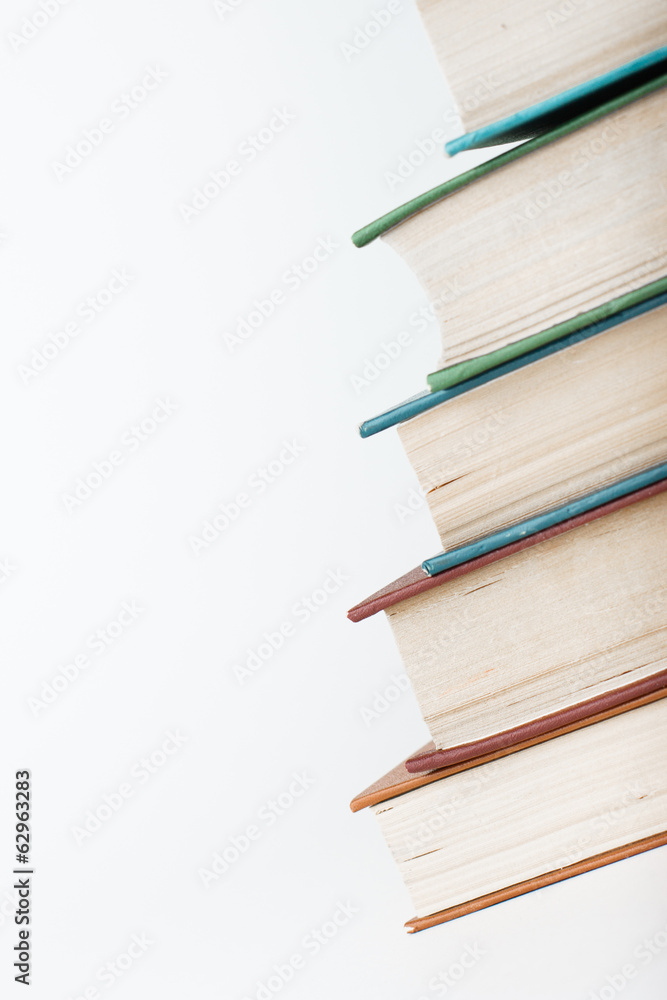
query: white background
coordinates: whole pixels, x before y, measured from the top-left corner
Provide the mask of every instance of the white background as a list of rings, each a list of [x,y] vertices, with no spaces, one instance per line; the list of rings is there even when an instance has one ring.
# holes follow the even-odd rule
[[[380,996],[392,1000],[442,996],[467,946],[483,954],[447,994],[470,998],[663,998],[666,951],[647,962],[635,950],[666,927],[664,848],[411,937],[402,928],[413,909],[370,813],[351,814],[349,799],[428,739],[410,692],[370,719],[367,711],[402,669],[384,616],[352,626],[345,610],[439,548],[426,508],[399,516],[416,482],[394,431],[362,442],[356,423],[419,390],[441,352],[435,324],[419,334],[408,318],[427,301],[406,265],[381,244],[356,251],[348,235],[378,215],[478,161],[473,154],[448,162],[438,148],[400,184],[385,176],[439,125],[454,135],[450,99],[411,1],[361,50],[342,50],[380,6],[349,0],[240,0],[231,14],[204,0],[70,0],[26,41],[12,41],[41,8],[24,0],[6,0],[2,8],[2,368],[1,638],[3,671],[0,860],[0,978],[3,996],[26,995],[13,981],[13,778],[19,768],[33,771],[33,998],[266,998],[261,986],[296,953],[305,964],[277,994],[293,1000]],[[272,314],[232,352],[224,337],[275,288],[285,295]],[[253,823],[259,837],[228,871],[204,885],[202,871]],[[404,329],[413,335],[400,358],[363,386],[351,379]],[[182,206],[232,158],[241,171],[187,222]],[[283,644],[243,683],[233,670],[285,622],[295,627]],[[192,539],[242,491],[251,498],[247,507],[196,554]],[[294,117],[251,162],[240,153],[241,144],[270,123],[276,108]],[[99,144],[67,172],[54,166],[105,117],[113,124]],[[296,290],[283,277],[310,255],[322,237],[337,247]],[[280,455],[285,440],[301,452],[261,494],[250,477]],[[295,773],[306,775],[311,786],[269,826],[266,805],[288,789]],[[294,608],[333,572],[346,578],[308,620]],[[317,954],[308,935],[335,916],[341,902],[356,911]],[[123,459],[83,500],[66,499],[113,451]],[[166,75],[130,113],[117,109],[151,67]],[[78,330],[36,370],[45,345],[74,321]],[[114,269],[132,276],[108,305],[104,292]],[[151,942],[131,964],[123,957],[134,935]],[[124,602],[138,608],[120,635],[114,623]],[[150,418],[160,399],[173,411],[158,426]],[[89,639],[100,627],[112,641],[98,653]],[[104,306],[91,322],[82,303],[91,295]],[[182,744],[168,756],[160,748],[171,731]],[[105,819],[91,833],[84,825],[98,809]],[[123,976],[98,971],[118,957]],[[630,961],[638,971],[628,983],[619,972]]]

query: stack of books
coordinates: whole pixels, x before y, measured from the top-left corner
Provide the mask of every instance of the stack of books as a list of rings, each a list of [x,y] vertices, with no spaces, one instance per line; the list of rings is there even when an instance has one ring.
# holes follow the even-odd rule
[[[420,279],[441,326],[443,353],[423,392],[361,425],[362,437],[396,425],[440,536],[443,550],[348,612],[354,622],[384,610],[433,741],[353,800],[352,809],[372,808],[417,911],[407,925],[411,932],[667,843],[667,46],[667,20],[660,0],[593,0],[565,14],[543,2],[417,0],[467,133],[448,144],[448,152],[519,140],[521,144],[423,194],[354,234],[358,247],[380,237],[401,253]]]

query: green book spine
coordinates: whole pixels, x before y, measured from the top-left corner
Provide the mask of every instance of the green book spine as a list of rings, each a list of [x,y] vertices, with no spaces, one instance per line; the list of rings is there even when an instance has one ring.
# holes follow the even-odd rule
[[[351,240],[358,247],[362,247],[400,223],[447,196],[490,173],[597,120],[667,85],[667,73],[656,79],[594,109],[551,131],[539,136],[464,173],[453,178],[400,206],[354,233]]]
[[[426,376],[428,385],[433,392],[447,389],[524,355],[534,350],[603,321],[620,312],[630,308],[667,291],[667,276],[609,301],[587,312],[583,313],[547,329],[505,346],[495,351],[447,367]]]

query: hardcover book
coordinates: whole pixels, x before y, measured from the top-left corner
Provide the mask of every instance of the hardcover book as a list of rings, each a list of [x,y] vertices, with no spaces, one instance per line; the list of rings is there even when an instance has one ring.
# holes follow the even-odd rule
[[[380,236],[404,257],[422,283],[440,324],[444,353],[437,366],[439,370],[525,341],[525,352],[531,349],[530,337],[667,276],[667,190],[664,183],[667,141],[664,86],[667,76],[462,174],[408,203],[354,234],[353,240],[359,247]]]
[[[465,131],[478,130],[600,78],[611,78],[622,67],[639,62],[667,43],[667,23],[663,4],[658,0],[589,0],[584,4],[556,5],[550,0],[471,0],[463,4],[444,0],[417,0],[417,4],[434,51],[453,97]]]
[[[417,0],[469,132],[448,144],[448,151],[517,140],[519,145],[423,194],[353,234],[358,247],[380,237],[403,256],[426,291],[440,325],[443,351],[425,391],[362,425],[362,437],[396,424],[444,549],[348,612],[354,622],[385,611],[432,742],[355,799],[351,808],[372,807],[418,913],[407,927],[418,930],[667,843],[667,447],[667,356],[663,346],[667,303],[667,24],[659,0],[591,0],[568,16],[542,2]]]
[[[445,550],[578,498],[622,478],[667,461],[667,306],[663,306],[446,401],[397,426],[400,440],[414,469]]]
[[[356,798],[351,805],[353,811],[371,807],[410,896],[417,915],[405,924],[412,933],[667,843],[667,699],[660,698],[623,713],[508,754],[489,754],[486,758],[415,776],[400,765]]]
[[[667,534],[667,479],[551,529],[429,578],[420,570],[411,572],[348,613],[355,622],[384,609],[436,750],[411,764],[416,770],[478,757],[490,748],[513,746],[532,736],[558,732],[562,727],[585,720],[611,708],[619,711],[634,699],[667,688],[667,553],[663,541]]]

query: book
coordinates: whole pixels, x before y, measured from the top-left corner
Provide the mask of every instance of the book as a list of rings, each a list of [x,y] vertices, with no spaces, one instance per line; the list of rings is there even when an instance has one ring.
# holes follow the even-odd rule
[[[445,151],[451,156],[463,151],[519,141],[544,133],[595,107],[655,78],[667,69],[667,47],[663,47],[629,63],[572,87],[552,97],[547,98],[497,121],[452,139],[445,143]]]
[[[529,338],[532,346],[527,350],[524,341],[429,375],[427,379],[431,389],[417,393],[386,411],[361,423],[358,430],[363,439],[399,424],[461,394],[573,345],[659,306],[667,304],[667,278],[659,280],[597,308],[555,328],[551,328]],[[569,331],[562,335],[563,328]]]
[[[492,747],[512,746],[532,735],[554,733],[573,722],[582,722],[613,705],[619,710],[638,696],[667,687],[667,555],[661,542],[667,535],[667,480],[663,480],[543,532],[429,578],[416,569],[347,613],[356,622],[383,609],[387,616],[413,690],[435,746],[428,759],[416,763],[414,769],[475,758]]]
[[[623,479],[564,504],[518,522],[468,543],[427,558],[422,563],[422,570],[430,576],[438,575],[444,571],[500,551],[504,554],[514,551],[514,547],[531,544],[602,515],[643,495],[644,488],[655,484],[658,490],[662,488],[660,481],[667,477],[667,461],[644,471]]]
[[[657,0],[631,8],[614,0],[588,0],[584,11],[532,2],[417,0],[457,100],[463,104],[465,134],[447,144],[447,152],[518,140],[519,145],[405,203],[354,234],[357,247],[381,237],[407,261],[429,298],[441,331],[442,351],[424,391],[361,425],[362,437],[396,425],[444,549],[347,612],[353,622],[384,611],[432,741],[352,801],[352,809],[372,808],[417,911],[407,928],[413,932],[667,843],[667,549],[667,357],[663,348],[667,301],[667,94],[667,23]]]
[[[636,64],[667,43],[667,25],[661,0],[637,0],[632,4],[619,0],[591,0],[563,12],[549,0],[512,0],[472,0],[466,3],[452,3],[445,0],[417,0],[418,9],[466,132],[478,130],[578,87],[583,87],[591,80],[613,76],[623,66]]]
[[[667,461],[667,346],[667,304],[633,319],[460,394],[398,425],[399,438],[414,470],[445,549],[461,545],[571,501],[614,482]]]
[[[354,234],[354,243],[360,247],[380,236],[405,259],[423,285],[440,325],[444,352],[436,368],[443,369],[524,341],[525,353],[532,348],[530,337],[667,276],[667,247],[663,236],[667,223],[667,190],[663,181],[667,128],[663,77],[493,159],[423,194]]]
[[[406,925],[412,933],[667,843],[667,698],[649,700],[631,710],[510,753],[488,754],[487,758],[413,776],[401,764],[352,801],[353,812],[368,807],[373,811],[417,913]]]
[[[595,335],[667,302],[667,278],[661,278],[556,325],[541,331],[523,340],[462,363],[430,374],[426,379],[431,392],[444,390],[465,382],[472,386],[471,380],[485,373],[488,378],[496,377]]]

